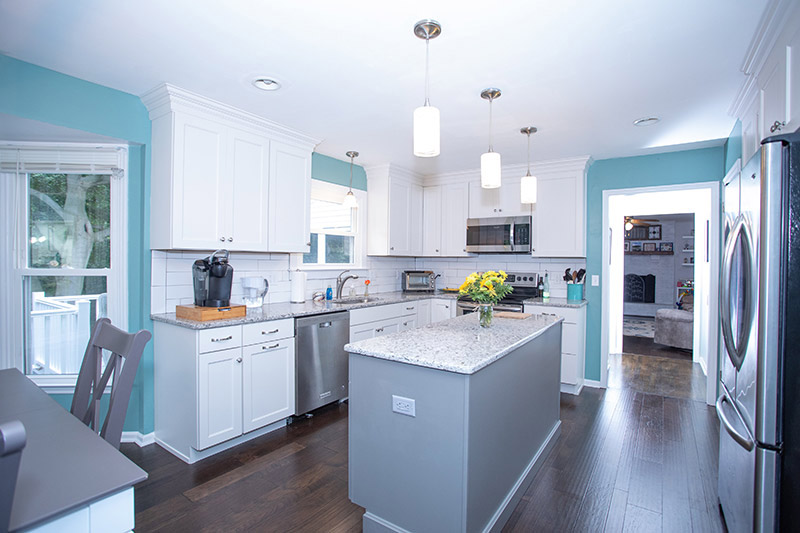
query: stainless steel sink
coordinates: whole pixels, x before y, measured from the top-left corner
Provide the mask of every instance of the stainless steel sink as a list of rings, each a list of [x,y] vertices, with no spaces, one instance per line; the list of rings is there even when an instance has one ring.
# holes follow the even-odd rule
[[[381,300],[380,298],[372,297],[356,296],[351,297],[334,298],[331,303],[342,304],[354,304],[367,303]]]

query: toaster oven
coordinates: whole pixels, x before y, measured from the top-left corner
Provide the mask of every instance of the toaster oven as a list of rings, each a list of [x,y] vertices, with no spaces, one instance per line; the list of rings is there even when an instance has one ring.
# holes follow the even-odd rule
[[[404,271],[402,275],[402,290],[405,292],[435,292],[435,274],[431,271],[421,271],[415,270],[413,271]]]

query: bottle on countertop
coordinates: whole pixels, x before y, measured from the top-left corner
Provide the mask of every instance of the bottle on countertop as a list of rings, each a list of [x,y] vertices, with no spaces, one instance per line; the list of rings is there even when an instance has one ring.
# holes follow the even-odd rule
[[[543,279],[540,275],[537,286],[538,294],[541,298],[544,290]]]
[[[329,284],[326,290],[326,294],[325,299],[328,300],[332,300],[333,298],[333,291],[331,285]]]
[[[543,302],[549,302],[550,296],[550,286],[548,273],[546,273],[545,276],[543,284],[543,290],[542,294]]]

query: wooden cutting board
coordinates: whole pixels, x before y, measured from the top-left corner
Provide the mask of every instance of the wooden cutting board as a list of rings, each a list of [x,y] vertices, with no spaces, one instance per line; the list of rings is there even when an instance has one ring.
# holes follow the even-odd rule
[[[528,318],[533,315],[529,313],[521,313],[505,311],[494,311],[493,314],[494,317],[516,319],[524,319]]]
[[[176,306],[176,317],[178,318],[205,322],[209,321],[225,319],[237,318],[246,316],[246,306],[240,304],[227,307],[204,307],[193,305],[186,306],[182,305]]]

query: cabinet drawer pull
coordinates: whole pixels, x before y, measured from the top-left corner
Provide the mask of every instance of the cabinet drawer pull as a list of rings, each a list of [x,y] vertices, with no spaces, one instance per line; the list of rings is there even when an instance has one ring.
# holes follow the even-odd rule
[[[413,307],[407,307],[406,310],[413,310],[416,308],[412,306]]]
[[[403,325],[406,326],[410,323],[408,322],[404,322]]]
[[[267,335],[274,334],[279,332],[279,329],[273,329],[275,330],[267,331],[261,331],[262,335]]]
[[[232,340],[233,336],[231,335],[228,336],[223,338],[214,339],[213,337],[211,340],[211,342],[222,342],[230,340]]]
[[[276,344],[269,346],[262,346],[262,350],[274,349],[280,346],[280,343],[276,343]]]
[[[223,236],[221,236],[219,240],[221,241],[219,242],[223,242],[225,241],[225,237]]]
[[[320,323],[319,326],[319,328],[327,328],[332,326],[331,322],[330,321],[328,322]]]
[[[376,328],[375,331],[377,333],[383,332],[384,330],[384,328]]]
[[[236,360],[237,363],[241,363],[242,362],[242,358],[240,357],[239,356]]]

